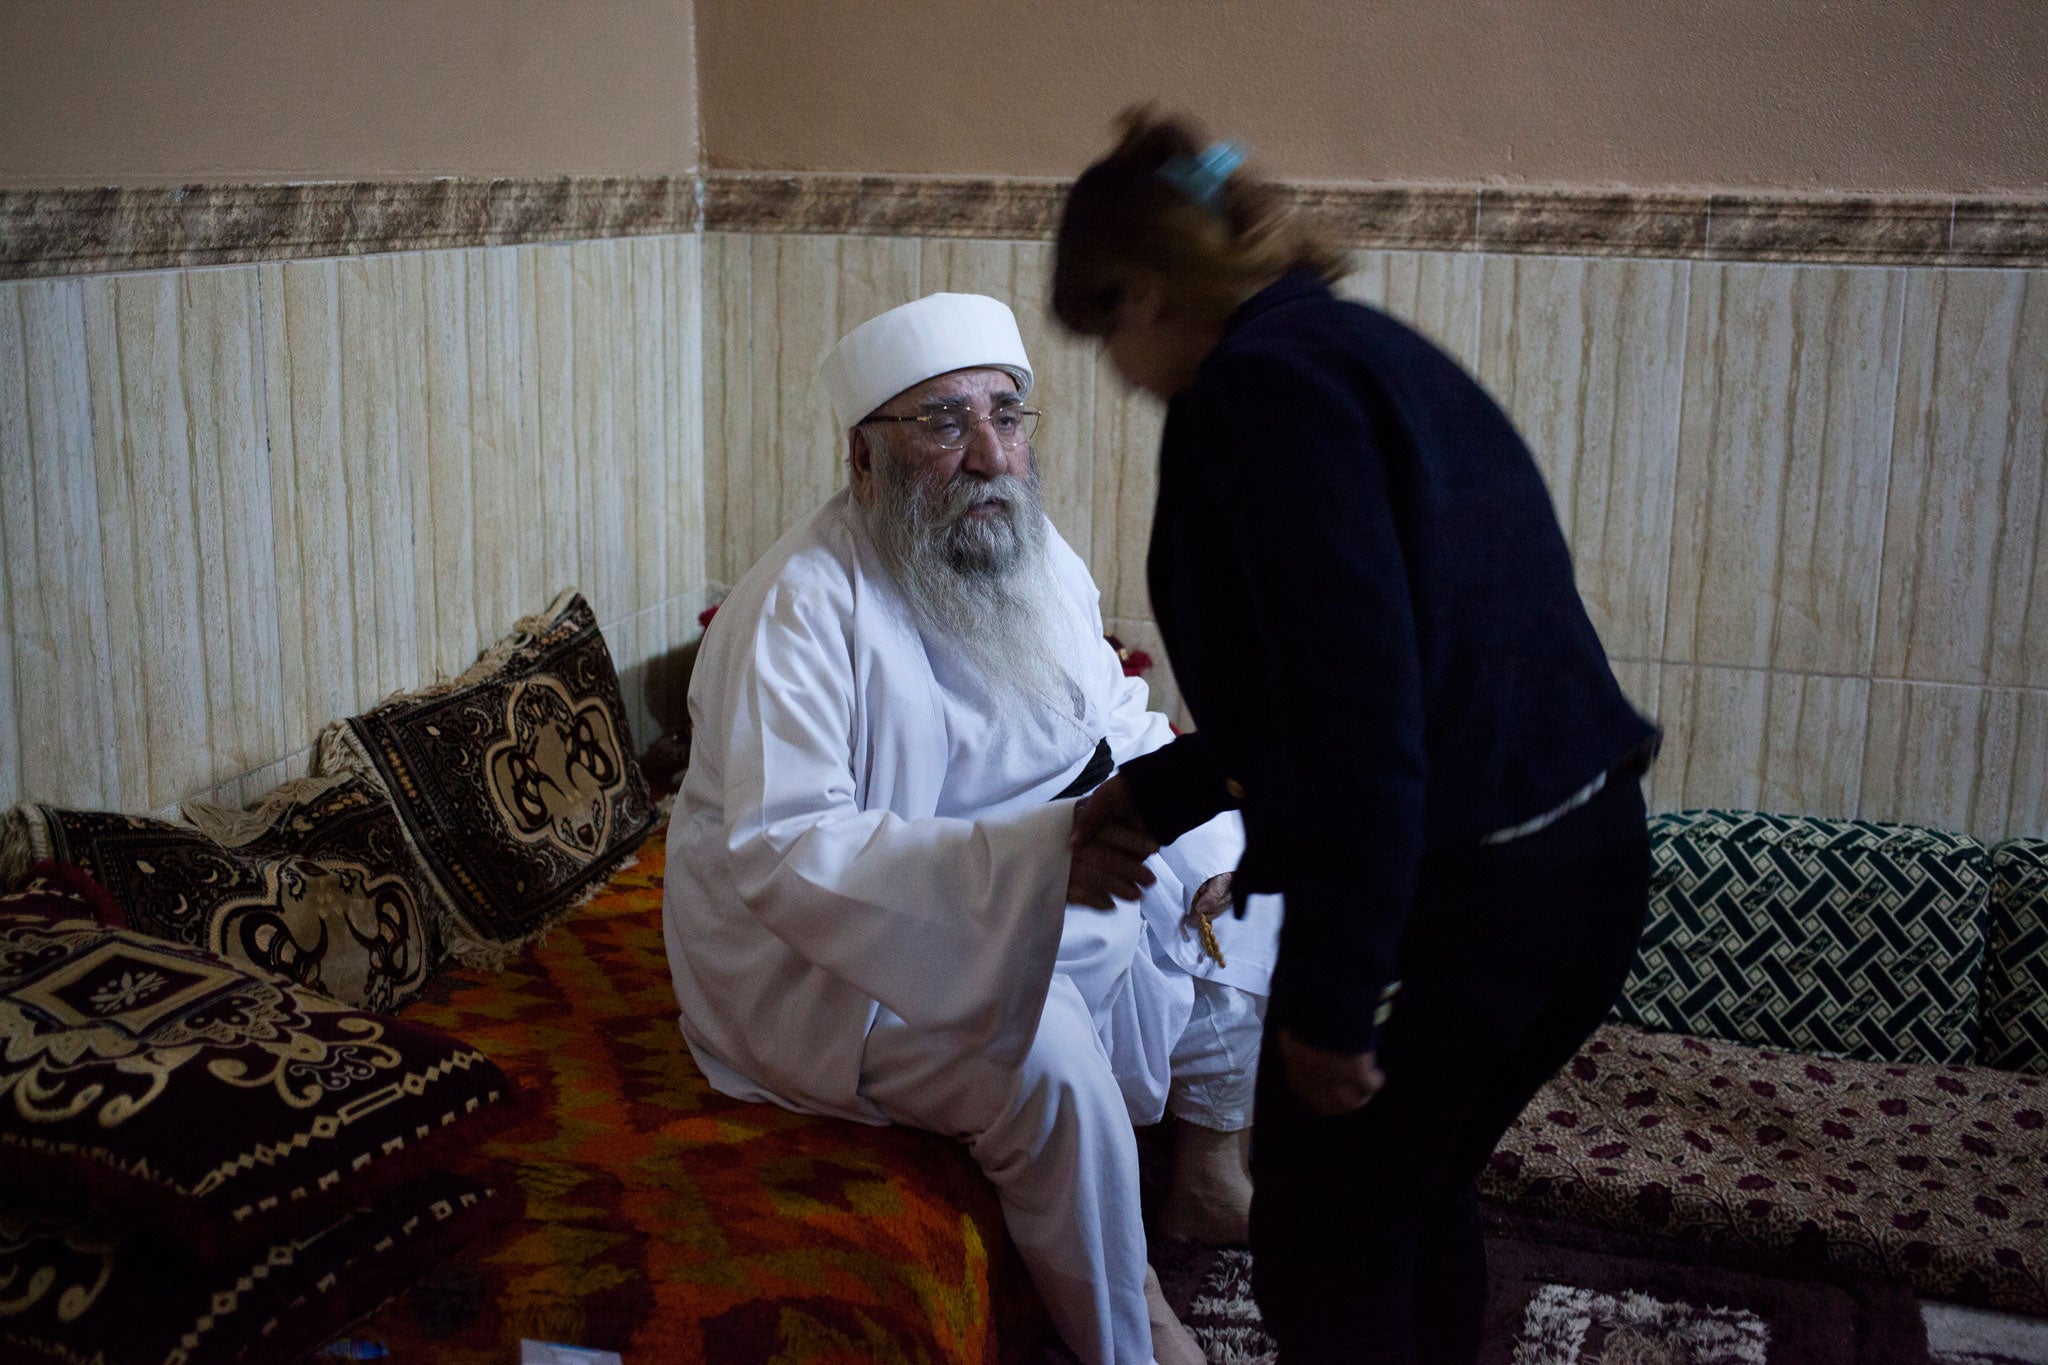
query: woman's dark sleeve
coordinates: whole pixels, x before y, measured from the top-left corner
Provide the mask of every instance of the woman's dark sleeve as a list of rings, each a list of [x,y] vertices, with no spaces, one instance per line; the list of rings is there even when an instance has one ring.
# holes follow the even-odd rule
[[[1360,391],[1355,381],[1272,356],[1217,357],[1203,378],[1204,412],[1211,422],[1198,467],[1228,525],[1226,540],[1249,585],[1253,631],[1273,712],[1257,721],[1270,746],[1257,776],[1246,801],[1262,808],[1261,826],[1282,843],[1285,916],[1269,1014],[1304,1043],[1353,1054],[1376,1048],[1386,1000],[1398,987],[1396,950],[1414,895],[1424,845],[1427,768],[1419,656],[1407,574],[1386,465],[1374,431],[1377,397]]]
[[[1161,748],[1135,758],[1120,766],[1133,804],[1148,833],[1161,845],[1171,844],[1183,834],[1238,804],[1226,790],[1226,777],[1198,731],[1181,735]]]

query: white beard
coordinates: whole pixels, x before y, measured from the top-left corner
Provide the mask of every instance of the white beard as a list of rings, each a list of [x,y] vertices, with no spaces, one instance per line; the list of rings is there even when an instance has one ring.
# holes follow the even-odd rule
[[[878,443],[872,447],[875,477],[873,497],[857,504],[862,522],[923,635],[944,643],[975,670],[1008,719],[1064,722],[1079,727],[1086,713],[1085,693],[1074,675],[1073,664],[1090,656],[1091,634],[1053,573],[1035,463],[1029,476],[957,474],[941,489],[919,481],[895,453]],[[970,510],[990,501],[1003,504],[991,516],[968,517]]]

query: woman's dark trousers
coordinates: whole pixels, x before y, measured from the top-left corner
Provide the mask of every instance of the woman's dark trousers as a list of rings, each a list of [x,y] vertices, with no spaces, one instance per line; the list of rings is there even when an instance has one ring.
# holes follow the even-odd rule
[[[1399,957],[1403,982],[1378,1050],[1387,1084],[1365,1108],[1333,1119],[1314,1116],[1293,1095],[1270,1032],[1262,1056],[1254,1125],[1252,1240],[1255,1293],[1284,1365],[1338,1365],[1342,1362],[1469,1365],[1477,1356],[1486,1295],[1486,1266],[1476,1201],[1476,1180],[1504,1132],[1540,1087],[1567,1062],[1609,1012],[1630,966],[1646,912],[1649,860],[1644,804],[1637,781],[1617,778],[1591,803],[1538,833],[1510,843],[1445,851],[1425,858]]]

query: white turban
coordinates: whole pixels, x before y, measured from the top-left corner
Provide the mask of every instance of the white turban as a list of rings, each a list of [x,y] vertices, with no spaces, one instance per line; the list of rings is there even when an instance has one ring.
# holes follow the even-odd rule
[[[940,292],[887,311],[859,325],[838,342],[824,360],[821,375],[839,427],[847,430],[897,395],[926,380],[954,371],[982,367],[1006,370],[1018,383],[1020,396],[1028,394],[1034,378],[1012,310],[994,297]]]

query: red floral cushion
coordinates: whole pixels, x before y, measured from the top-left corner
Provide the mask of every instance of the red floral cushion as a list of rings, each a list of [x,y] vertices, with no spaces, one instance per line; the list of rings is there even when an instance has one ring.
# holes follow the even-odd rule
[[[1539,1093],[1505,1137],[1481,1186],[1490,1196],[1558,1217],[1663,1235],[1736,1254],[1746,1263],[1834,1269],[1907,1282],[1923,1293],[2034,1313],[2048,1313],[2048,1080],[1983,1068],[1921,1066],[1824,1060],[1612,1025],[1602,1028],[1565,1070]]]

